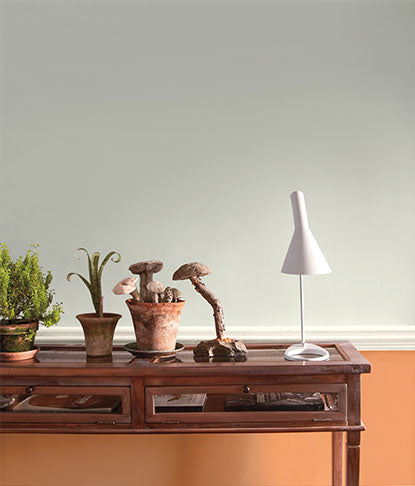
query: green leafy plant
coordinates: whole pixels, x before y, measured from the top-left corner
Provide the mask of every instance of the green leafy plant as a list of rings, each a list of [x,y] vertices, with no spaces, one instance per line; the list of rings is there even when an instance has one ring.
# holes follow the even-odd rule
[[[38,245],[32,245],[24,257],[20,257],[14,262],[10,256],[8,248],[3,242],[0,246],[0,323],[23,322],[29,322],[38,321],[48,327],[52,326],[58,322],[63,311],[61,303],[52,304],[54,293],[50,288],[52,277],[51,272],[43,273],[39,263]]]
[[[119,263],[121,260],[121,256],[118,252],[112,251],[105,256],[100,265],[99,264],[100,252],[95,252],[90,258],[89,252],[84,248],[78,248],[75,252],[75,256],[77,257],[79,251],[84,251],[86,254],[88,259],[89,281],[83,276],[78,273],[72,272],[67,275],[67,280],[69,281],[73,275],[78,276],[84,283],[90,292],[94,308],[98,317],[103,317],[103,302],[101,280],[103,270],[106,264],[110,259],[115,263]]]

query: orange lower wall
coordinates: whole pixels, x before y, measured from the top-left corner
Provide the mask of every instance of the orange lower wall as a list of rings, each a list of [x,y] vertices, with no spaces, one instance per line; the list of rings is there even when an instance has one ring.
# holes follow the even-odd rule
[[[141,486],[324,486],[330,485],[330,434],[258,434],[254,435],[129,436],[23,435],[2,435],[1,440],[1,486],[107,486],[137,484]],[[361,486],[415,486],[415,351],[375,351],[363,353],[372,363],[372,374],[363,377],[363,393],[362,416],[368,430],[363,433],[361,480]]]

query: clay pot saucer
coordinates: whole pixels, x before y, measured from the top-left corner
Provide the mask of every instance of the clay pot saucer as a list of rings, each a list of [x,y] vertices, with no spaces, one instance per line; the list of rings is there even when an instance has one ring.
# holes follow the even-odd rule
[[[124,349],[129,352],[134,356],[140,358],[166,357],[170,357],[183,350],[184,349],[184,345],[180,343],[176,343],[176,346],[174,350],[165,351],[161,351],[141,350],[137,349],[137,344],[134,342],[125,344]]]
[[[0,361],[3,362],[9,362],[25,360],[32,359],[37,354],[40,349],[40,347],[38,346],[34,346],[31,350],[18,352],[0,352]]]

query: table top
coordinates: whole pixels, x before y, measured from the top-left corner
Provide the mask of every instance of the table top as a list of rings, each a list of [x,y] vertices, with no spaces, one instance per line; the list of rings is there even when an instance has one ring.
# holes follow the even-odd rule
[[[43,375],[50,374],[52,368],[59,370],[59,374],[68,376],[72,373],[86,375],[136,376],[155,375],[192,375],[239,374],[254,373],[262,375],[277,374],[322,374],[345,373],[370,373],[370,364],[350,342],[337,342],[317,343],[329,351],[329,360],[322,362],[301,361],[297,362],[285,361],[284,356],[284,351],[290,344],[270,343],[251,343],[247,345],[248,353],[245,361],[231,361],[227,360],[215,361],[207,359],[200,361],[195,361],[193,354],[193,346],[187,346],[173,358],[154,358],[138,359],[134,357],[120,346],[115,346],[111,356],[99,358],[91,358],[86,356],[84,346],[64,345],[44,345],[34,359],[15,362],[1,363],[0,372],[1,376]]]

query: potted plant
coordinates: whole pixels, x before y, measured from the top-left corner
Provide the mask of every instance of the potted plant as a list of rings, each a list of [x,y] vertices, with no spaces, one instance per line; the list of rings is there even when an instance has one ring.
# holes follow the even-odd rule
[[[5,359],[11,359],[15,360],[32,358],[40,348],[34,346],[34,342],[39,323],[49,327],[57,323],[63,311],[61,303],[52,304],[54,292],[50,288],[52,277],[51,272],[44,273],[39,263],[38,245],[32,245],[24,257],[20,257],[14,261],[10,256],[6,244],[0,244],[0,358]]]
[[[75,252],[76,257],[80,251],[85,252],[88,258],[89,280],[78,273],[72,272],[67,275],[68,282],[74,274],[78,276],[89,290],[95,311],[95,313],[87,313],[79,314],[75,317],[80,321],[84,332],[86,349],[87,356],[106,356],[112,354],[112,345],[115,328],[121,316],[120,314],[103,312],[103,301],[101,281],[104,268],[108,261],[110,260],[116,263],[120,262],[121,258],[120,254],[114,251],[109,252],[99,265],[100,253],[96,251],[91,257],[85,248],[78,248]]]
[[[153,281],[153,274],[158,272],[164,267],[161,261],[152,260],[140,262],[130,265],[129,270],[140,278],[139,291],[136,287],[137,277],[129,277],[121,281],[114,287],[113,292],[118,295],[123,294],[130,294],[132,298],[126,301],[132,317],[136,338],[137,350],[142,351],[164,352],[175,350],[180,316],[185,302],[178,289],[164,286],[161,282]]]

